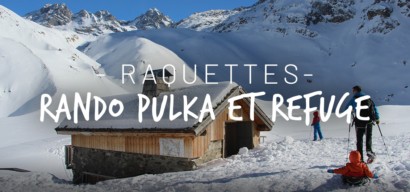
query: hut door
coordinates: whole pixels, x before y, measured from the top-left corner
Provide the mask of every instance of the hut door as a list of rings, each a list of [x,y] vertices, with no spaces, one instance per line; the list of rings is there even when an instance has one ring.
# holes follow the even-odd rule
[[[228,157],[230,156],[238,153],[240,148],[245,147],[249,148],[247,149],[251,149],[255,146],[253,145],[252,130],[252,123],[253,122],[250,121],[246,122],[226,122],[225,125],[225,137],[224,148],[225,154],[224,152],[224,157]]]

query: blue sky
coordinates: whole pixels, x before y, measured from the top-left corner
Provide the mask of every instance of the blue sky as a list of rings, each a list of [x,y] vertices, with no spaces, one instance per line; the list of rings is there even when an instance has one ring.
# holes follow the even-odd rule
[[[115,0],[59,0],[0,0],[0,4],[10,9],[20,15],[23,15],[31,11],[41,8],[44,4],[51,3],[65,3],[73,12],[77,12],[82,9],[85,9],[91,12],[94,12],[100,10],[107,10],[119,19],[126,20],[130,20],[143,13],[150,8],[156,7],[165,14],[171,17],[174,21],[178,21],[181,19],[186,17],[195,12],[199,12],[214,9],[231,9],[243,6],[248,6],[253,4],[258,0]]]

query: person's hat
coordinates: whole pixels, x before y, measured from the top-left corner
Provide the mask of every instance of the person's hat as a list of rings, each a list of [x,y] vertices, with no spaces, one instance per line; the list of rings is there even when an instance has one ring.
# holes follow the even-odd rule
[[[353,87],[353,91],[354,90],[358,92],[362,92],[360,91],[362,90],[360,86],[357,85]]]

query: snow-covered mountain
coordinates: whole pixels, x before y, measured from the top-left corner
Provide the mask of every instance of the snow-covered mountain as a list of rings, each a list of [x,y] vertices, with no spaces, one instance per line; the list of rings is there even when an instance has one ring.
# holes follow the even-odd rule
[[[95,13],[91,13],[85,10],[82,10],[75,14],[64,4],[46,4],[45,6],[38,10],[29,13],[25,15],[25,19],[26,18],[40,24],[45,26],[62,30],[74,31],[81,34],[87,34],[98,35],[107,33],[128,31],[134,29],[123,25],[124,22],[117,19],[112,14],[107,11],[98,11]]]
[[[407,47],[410,41],[408,33],[410,29],[410,2],[402,0],[398,1],[361,1],[345,0],[341,1],[325,0],[314,0],[310,1],[298,0],[291,1],[279,0],[262,0],[251,6],[231,11],[208,11],[194,14],[176,24],[177,30],[163,30],[146,33],[142,32],[129,33],[129,36],[142,36],[171,50],[191,66],[195,63],[199,65],[198,73],[203,78],[205,73],[203,65],[209,63],[218,63],[222,66],[226,63],[256,63],[260,65],[267,63],[277,63],[283,65],[293,63],[298,65],[298,71],[315,74],[312,78],[305,77],[299,78],[299,84],[289,86],[284,83],[275,86],[265,85],[263,75],[253,76],[257,85],[248,85],[246,78],[233,79],[245,87],[248,91],[258,91],[263,90],[269,93],[281,93],[289,96],[321,89],[326,93],[339,95],[343,92],[349,91],[353,85],[359,84],[366,88],[366,92],[372,95],[378,104],[408,104],[410,78],[406,75],[410,70],[408,66],[409,59]],[[225,67],[215,69],[220,75],[212,76],[211,80],[226,81],[229,73],[229,68]],[[247,67],[239,67],[233,74],[248,74]],[[276,79],[283,79],[285,74],[283,69],[277,69],[276,74]],[[185,30],[182,28],[188,28],[196,31]],[[263,74],[263,69],[258,72]]]
[[[329,0],[295,1],[275,0],[261,0],[251,6],[240,8],[230,11],[210,11],[194,14],[173,26],[168,18],[154,8],[130,22],[118,22],[122,25],[132,26],[136,29],[148,29],[175,26],[179,29],[173,29],[119,33],[104,37],[84,46],[80,49],[103,65],[104,69],[115,78],[118,78],[117,66],[118,62],[127,62],[139,66],[144,59],[139,58],[140,53],[156,53],[165,47],[169,59],[177,64],[186,63],[193,68],[193,64],[199,64],[198,74],[203,80],[205,71],[202,66],[207,63],[217,63],[222,66],[226,63],[256,63],[260,65],[267,63],[277,63],[283,66],[289,63],[297,64],[299,72],[315,74],[312,78],[304,77],[299,79],[299,83],[290,90],[286,82],[274,87],[264,84],[264,75],[254,75],[256,86],[248,84],[246,78],[233,79],[250,91],[267,90],[268,95],[277,92],[290,96],[322,89],[328,96],[334,94],[339,95],[355,84],[362,84],[369,93],[373,95],[379,103],[407,104],[408,89],[410,79],[405,76],[409,69],[407,64],[409,60],[407,49],[407,45],[410,40],[408,35],[410,2],[406,1],[357,1],[349,0],[337,1]],[[90,23],[87,21],[114,21],[114,17],[105,12],[92,16],[83,10],[82,14],[72,14],[70,23]],[[66,6],[51,5],[47,7],[56,7],[57,11],[42,11],[50,15],[57,14],[56,19],[46,20],[36,19],[37,22],[67,25],[66,20],[69,15]],[[219,75],[209,77],[217,81],[226,81],[229,73],[229,67],[218,67]],[[283,69],[278,69],[275,79],[283,79],[286,75]],[[247,74],[247,67],[241,67],[236,73]],[[104,19],[71,19],[75,18],[87,18],[87,15]],[[128,41],[135,42],[133,46],[123,43]],[[346,82],[339,87],[329,86]],[[257,74],[263,74],[263,70],[258,68]],[[404,77],[398,79],[398,74]],[[101,53],[94,52],[99,49]]]
[[[85,10],[82,10],[77,13],[73,13],[65,4],[46,4],[45,6],[38,10],[29,13],[24,16],[25,18],[45,26],[62,30],[70,31],[74,31],[81,34],[90,34],[96,36],[103,34],[128,31],[137,30],[137,29],[141,30],[165,28],[170,27],[173,22],[168,16],[166,16],[157,9],[150,9],[145,13],[130,21],[125,21],[119,20],[109,12],[105,10],[98,11],[94,13],[91,13]]]
[[[57,30],[48,28],[22,18],[6,8],[2,6],[0,6],[0,45],[0,117],[15,116],[37,111],[40,104],[40,95],[44,93],[59,97],[63,93],[69,97],[74,91],[84,93],[89,92],[100,95],[114,95],[127,92],[108,77],[102,79],[95,74],[105,72],[100,68],[100,64],[76,49],[73,45],[78,39],[73,36],[69,37]]]
[[[278,0],[260,0],[255,5],[248,7],[239,13],[230,17],[215,27],[214,27],[213,31],[220,32],[225,32],[249,30],[256,31],[270,31],[284,34],[293,33],[298,33],[308,37],[314,37],[318,35],[316,31],[312,30],[309,26],[321,23],[341,23],[350,19],[354,16],[355,13],[354,0],[332,1],[306,1],[298,0],[294,1]]]
[[[184,19],[176,23],[175,22],[175,27],[178,28],[186,28],[198,31],[210,31],[214,27],[219,24],[220,24],[224,21],[229,17],[238,13],[239,13],[240,10],[236,9],[232,10],[212,10],[203,12],[195,13]]]
[[[357,33],[373,33],[384,34],[388,33],[396,28],[401,24],[400,20],[405,20],[409,18],[410,12],[410,2],[405,0],[391,1],[387,0],[369,1],[362,1],[346,0],[340,1],[324,0],[314,0],[310,1],[298,0],[291,1],[283,0],[260,0],[252,6],[243,8],[234,12],[230,12],[227,17],[222,17],[218,14],[209,18],[209,12],[197,13],[182,21],[180,27],[191,28],[195,30],[202,30],[218,32],[247,31],[269,31],[283,34],[296,33],[311,38],[320,35],[320,29],[326,26],[332,26],[336,24],[347,23],[352,23],[351,28]],[[190,18],[195,18],[193,22]]]
[[[130,28],[122,25],[123,22],[116,19],[112,14],[107,11],[98,11],[95,13],[91,13],[85,10],[82,10],[77,13],[73,15],[72,20],[69,25],[68,23],[66,26],[75,30],[76,32],[84,34],[93,34],[95,35],[108,33],[113,32],[121,32],[130,30]]]
[[[233,80],[244,87],[248,92],[265,91],[268,95],[263,99],[270,99],[273,94],[280,93],[287,97],[321,90],[327,99],[331,94],[339,96],[346,92],[350,92],[352,87],[357,84],[362,85],[366,93],[371,94],[377,104],[408,104],[410,78],[406,75],[410,72],[408,64],[410,59],[406,48],[410,42],[410,38],[407,34],[410,28],[410,23],[403,23],[397,29],[385,34],[371,34],[363,33],[357,34],[356,30],[351,28],[351,22],[321,29],[321,35],[313,38],[294,33],[285,36],[280,33],[244,31],[229,33],[220,33],[200,32],[184,29],[145,31],[135,31],[123,33],[113,34],[103,38],[97,42],[90,44],[97,50],[106,47],[118,47],[128,40],[132,41],[142,37],[149,40],[170,50],[174,53],[192,68],[196,63],[198,67],[197,73],[200,78],[205,79],[205,64],[220,64],[209,69],[217,74],[208,77],[209,82],[220,81],[230,81],[230,68],[223,65],[228,64],[238,64],[238,67],[234,67],[232,73]],[[297,64],[298,83],[290,85],[283,81],[285,77],[289,78],[284,68],[286,64]],[[279,67],[268,69],[268,72],[275,72],[274,76],[270,77],[269,81],[277,81],[277,85],[265,84],[265,70],[264,65],[269,63],[278,64]],[[259,65],[253,69],[252,84],[249,84],[249,69],[243,65],[251,63]],[[121,49],[127,57],[132,55],[131,50],[127,49]],[[302,74],[313,74],[313,77],[306,77]],[[109,43],[105,43],[103,39],[110,39]],[[119,54],[120,49],[116,49],[115,54]]]
[[[28,19],[48,27],[55,26],[60,26],[65,25],[71,22],[73,15],[73,13],[68,8],[65,4],[45,4],[41,9],[29,13],[24,16]]]
[[[171,27],[173,23],[173,21],[167,16],[162,13],[157,9],[153,8],[154,9],[150,9],[145,13],[137,17],[133,20],[128,22],[128,25],[133,26],[140,30],[154,29],[167,28]]]
[[[346,23],[355,23],[351,27],[357,33],[373,33],[386,34],[398,27],[402,17],[410,17],[410,2],[405,0],[389,1],[391,0],[363,1],[345,0],[341,1],[325,0],[295,0],[291,1],[283,0],[260,0],[253,5],[248,7],[242,7],[231,10],[211,10],[192,14],[192,15],[175,23],[167,16],[162,13],[156,8],[150,9],[145,13],[130,21],[121,21],[117,19],[107,11],[100,11],[93,13],[83,10],[77,13],[73,14],[65,4],[48,4],[39,10],[26,14],[26,18],[46,26],[55,28],[75,31],[82,34],[91,34],[96,35],[127,31],[166,28],[174,27],[177,28],[186,28],[198,31],[229,32],[236,31],[268,31],[287,35],[290,33],[295,33],[306,37],[313,38],[320,35],[320,28],[337,24]]]

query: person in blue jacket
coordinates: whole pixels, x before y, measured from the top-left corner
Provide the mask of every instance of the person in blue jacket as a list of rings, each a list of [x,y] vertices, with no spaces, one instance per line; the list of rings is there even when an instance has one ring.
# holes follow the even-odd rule
[[[361,159],[363,162],[363,136],[366,135],[366,150],[368,158],[367,163],[372,163],[376,156],[372,149],[372,136],[373,122],[380,124],[379,118],[380,119],[379,113],[377,107],[371,99],[367,100],[363,100],[361,103],[362,106],[368,105],[368,109],[360,110],[360,116],[365,117],[369,117],[369,121],[359,120],[357,117],[358,114],[355,114],[354,121],[356,132],[356,138],[357,144],[356,142],[357,149],[361,155]],[[355,100],[360,97],[365,96],[360,86],[355,86],[352,88],[353,96],[346,106],[346,110],[349,106],[353,106],[353,112],[355,113],[357,104]]]
[[[312,121],[311,126],[313,126],[314,130],[314,140],[312,141],[317,141],[317,136],[319,136],[319,139],[322,140],[323,140],[323,136],[321,130],[320,123],[320,119],[319,112],[317,111],[314,112],[314,117]]]

